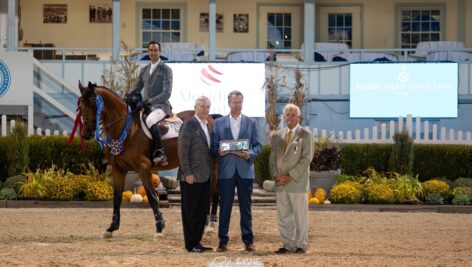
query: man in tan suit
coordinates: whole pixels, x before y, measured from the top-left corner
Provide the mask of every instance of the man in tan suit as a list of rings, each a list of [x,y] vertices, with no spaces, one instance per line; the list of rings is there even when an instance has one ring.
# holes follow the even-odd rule
[[[307,195],[309,188],[309,167],[313,157],[313,137],[311,132],[299,125],[300,119],[300,110],[295,104],[287,104],[283,111],[284,115],[284,119],[287,124],[287,128],[278,130],[273,137],[272,144],[272,148],[269,160],[271,175],[275,181],[276,185],[276,202],[278,218],[278,224],[282,242],[282,246],[274,253],[281,254],[292,252],[304,254],[306,252],[308,241],[308,204]]]

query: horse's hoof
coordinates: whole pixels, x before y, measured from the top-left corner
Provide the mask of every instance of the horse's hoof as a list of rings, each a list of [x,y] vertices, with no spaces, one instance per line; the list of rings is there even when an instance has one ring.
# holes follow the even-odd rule
[[[113,237],[113,233],[108,231],[105,231],[103,234],[103,238],[106,239],[112,238]]]

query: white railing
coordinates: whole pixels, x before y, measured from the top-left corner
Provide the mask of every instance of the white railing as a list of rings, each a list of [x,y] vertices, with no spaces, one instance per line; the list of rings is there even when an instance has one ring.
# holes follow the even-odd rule
[[[317,127],[312,130],[315,138],[319,136],[324,137],[328,137],[332,140],[342,143],[393,143],[393,133],[403,131],[407,131],[415,143],[420,144],[451,144],[472,145],[472,135],[471,131],[466,131],[450,129],[446,129],[446,127],[442,127],[439,129],[437,124],[426,121],[422,122],[420,117],[413,118],[410,114],[405,118],[401,117],[396,121],[391,120],[388,124],[384,123],[379,126],[381,127],[373,126],[372,129],[366,128],[363,129],[363,135],[361,129],[357,129],[353,131],[340,131],[336,132],[323,129],[320,132]]]
[[[16,120],[11,120],[9,123],[9,127],[7,127],[8,125],[7,120],[7,116],[2,114],[1,119],[1,136],[5,136],[9,134],[14,128],[16,124]],[[34,133],[35,135],[54,136],[58,136],[60,135],[65,136],[69,136],[69,134],[67,131],[63,131],[61,134],[60,131],[56,130],[45,129],[37,128],[35,132]]]

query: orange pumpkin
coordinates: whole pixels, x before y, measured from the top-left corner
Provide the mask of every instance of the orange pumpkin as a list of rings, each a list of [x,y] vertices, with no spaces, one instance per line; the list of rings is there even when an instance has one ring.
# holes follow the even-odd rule
[[[146,203],[148,203],[148,199],[147,196],[144,196],[143,198],[143,202]]]
[[[154,173],[152,173],[152,177],[151,178],[154,185],[154,187],[158,187],[160,184],[160,179],[158,175]]]
[[[310,190],[308,193],[308,200],[312,199],[314,196],[312,192]]]
[[[146,192],[144,186],[139,186],[136,190],[135,192],[138,194],[140,194],[142,197],[146,196]]]

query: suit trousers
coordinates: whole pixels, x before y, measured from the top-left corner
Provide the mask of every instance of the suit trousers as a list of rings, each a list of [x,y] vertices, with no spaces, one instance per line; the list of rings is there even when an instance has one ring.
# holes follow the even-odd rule
[[[253,189],[253,185],[254,179],[249,179],[241,178],[236,171],[235,175],[229,179],[218,179],[218,188],[220,196],[220,213],[218,235],[220,244],[227,244],[229,240],[228,234],[235,191],[235,186],[237,189],[238,198],[240,213],[240,225],[242,240],[244,244],[252,244],[254,239],[253,235],[252,226],[251,197]]]
[[[299,248],[307,249],[308,239],[308,202],[306,193],[290,193],[284,190],[276,192],[276,204],[277,210],[279,231],[280,233],[283,245],[286,249],[294,251]]]
[[[180,181],[181,198],[181,208],[183,229],[184,235],[185,249],[190,250],[201,242],[204,231],[204,229],[209,208],[210,184],[210,179],[206,182],[189,184],[183,181]]]

